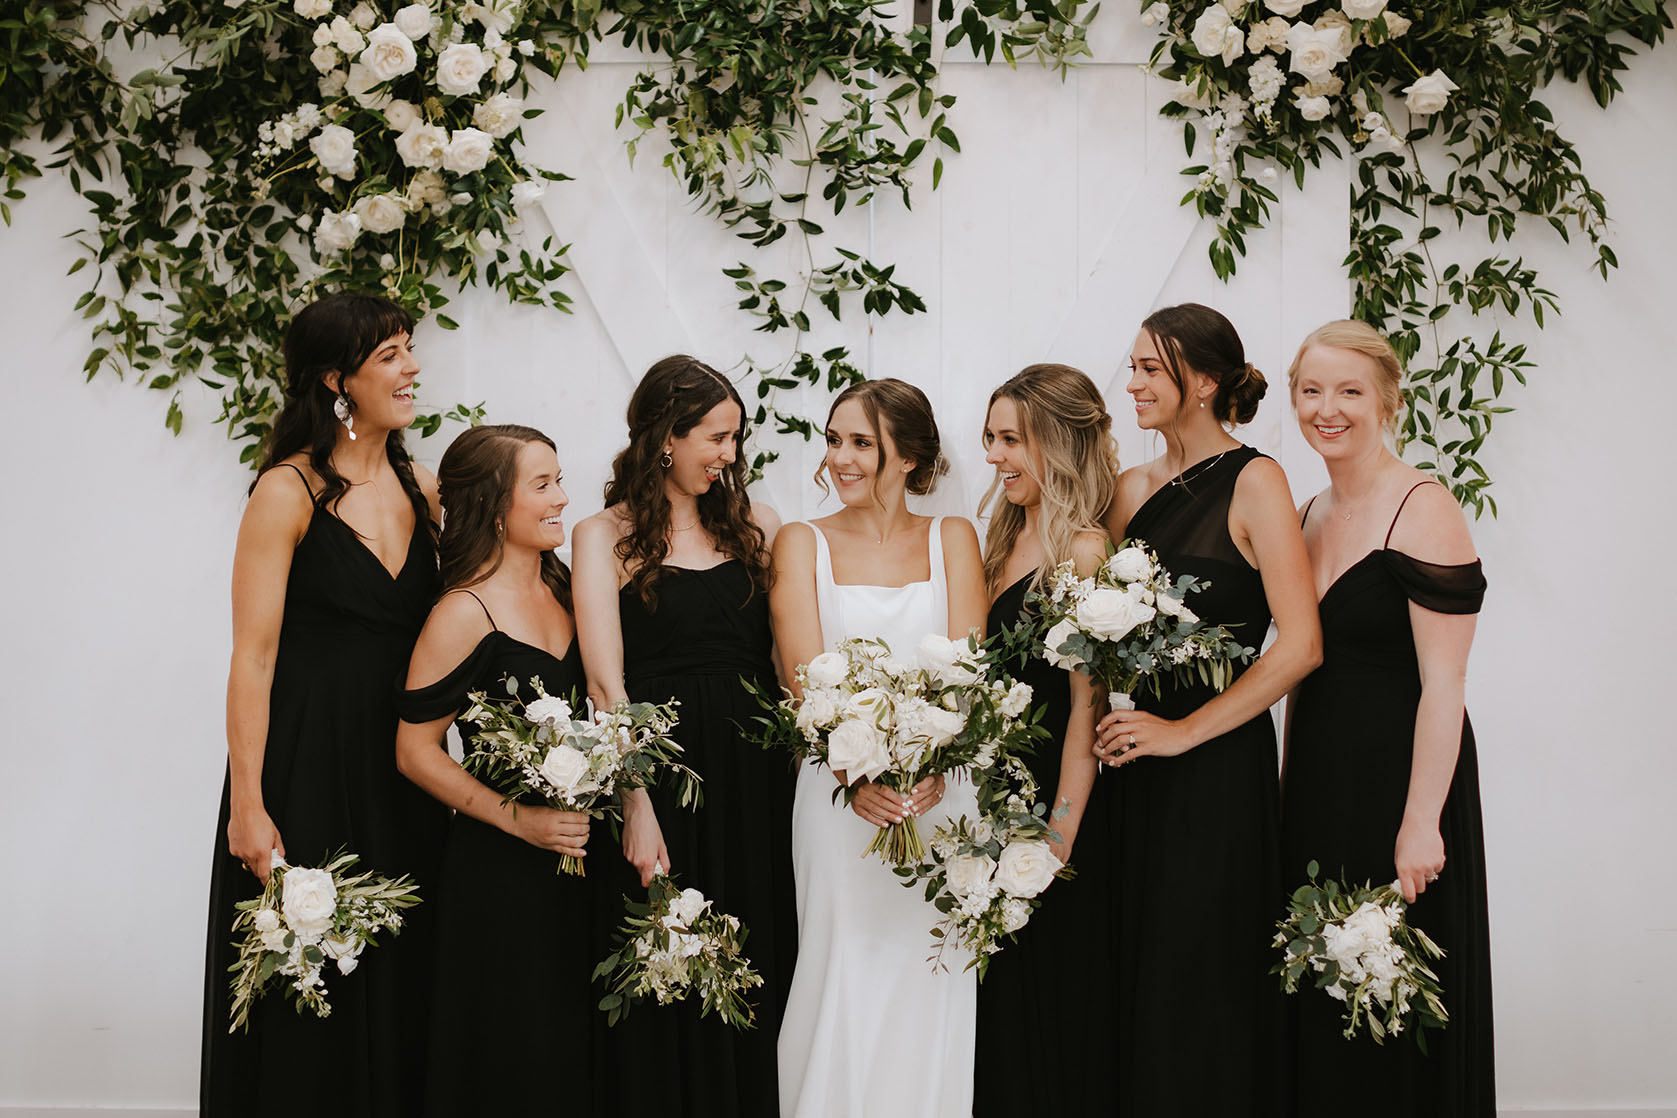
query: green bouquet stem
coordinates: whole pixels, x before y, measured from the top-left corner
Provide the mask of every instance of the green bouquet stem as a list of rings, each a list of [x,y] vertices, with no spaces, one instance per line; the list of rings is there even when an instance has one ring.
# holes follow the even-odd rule
[[[572,855],[565,854],[560,856],[558,873],[582,877],[586,876],[583,859]]]
[[[888,863],[899,866],[919,865],[925,861],[926,850],[917,827],[915,818],[911,816],[899,822],[880,827],[863,856],[879,853]]]

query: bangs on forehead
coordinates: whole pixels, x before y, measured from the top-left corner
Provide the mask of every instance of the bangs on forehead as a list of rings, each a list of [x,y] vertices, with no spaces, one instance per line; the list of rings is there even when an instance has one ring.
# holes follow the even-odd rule
[[[402,306],[382,298],[370,297],[356,297],[353,302],[348,340],[352,351],[345,362],[351,372],[357,368],[390,338],[403,333],[411,335],[415,325],[414,317]]]

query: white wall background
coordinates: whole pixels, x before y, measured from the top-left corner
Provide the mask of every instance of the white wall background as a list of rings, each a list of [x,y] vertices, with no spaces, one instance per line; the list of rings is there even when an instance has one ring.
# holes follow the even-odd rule
[[[0,572],[0,674],[12,695],[0,805],[0,1110],[122,1108],[189,1112],[196,1097],[206,884],[223,762],[222,695],[229,642],[227,574],[247,477],[201,396],[189,399],[189,429],[176,439],[161,427],[165,398],[108,378],[82,383],[85,324],[70,309],[82,286],[64,238],[86,215],[64,183],[38,181],[0,236],[0,324],[9,343]],[[1670,368],[1677,231],[1666,194],[1677,173],[1677,47],[1638,60],[1610,113],[1576,90],[1545,97],[1610,203],[1621,270],[1605,285],[1588,273],[1585,253],[1538,234],[1516,244],[1563,300],[1564,316],[1529,341],[1540,367],[1489,445],[1502,518],[1475,526],[1492,587],[1474,653],[1469,703],[1479,728],[1495,950],[1500,1090],[1505,1110],[1676,1112],[1677,908],[1667,856],[1677,842],[1669,791],[1677,771],[1666,701],[1677,600],[1665,583],[1677,541],[1663,444],[1677,394]],[[1138,322],[1152,306],[1194,298],[1225,309],[1274,383],[1306,330],[1347,310],[1345,170],[1325,168],[1302,195],[1291,190],[1232,285],[1218,285],[1203,260],[1207,231],[1178,209],[1180,144],[1138,68],[1146,46],[1117,9],[1097,21],[1098,60],[1069,78],[948,61],[944,71],[965,153],[950,158],[941,191],[917,190],[913,212],[884,202],[871,213],[874,245],[930,303],[930,314],[822,327],[819,345],[848,344],[870,373],[914,379],[932,395],[970,507],[988,480],[976,441],[989,389],[1033,359],[1068,360],[1111,386],[1126,465],[1155,451],[1130,428],[1117,376]],[[511,308],[478,291],[456,302],[457,334],[422,326],[423,394],[435,403],[487,400],[491,420],[535,423],[560,441],[577,520],[595,509],[633,379],[655,357],[683,348],[724,367],[746,350],[770,359],[785,342],[748,332],[717,269],[747,249],[695,213],[647,149],[631,170],[608,124],[632,61],[603,51],[528,131],[535,156],[580,178],[549,193],[547,214],[573,247],[575,316]],[[1324,481],[1277,391],[1243,437],[1281,459],[1302,496]],[[765,491],[788,518],[814,512],[816,450],[789,444]],[[869,213],[827,224],[847,246],[868,243]],[[825,395],[793,397],[810,414],[824,413]],[[416,445],[433,464],[447,436]]]

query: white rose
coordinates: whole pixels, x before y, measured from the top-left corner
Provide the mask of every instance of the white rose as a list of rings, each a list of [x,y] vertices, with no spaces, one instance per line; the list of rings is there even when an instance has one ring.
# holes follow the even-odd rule
[[[1380,15],[1386,7],[1387,0],[1342,0],[1342,10],[1346,16],[1355,20],[1370,20]]]
[[[363,0],[353,7],[348,16],[349,21],[357,28],[364,31],[373,26],[378,20],[377,12]]]
[[[1117,640],[1126,635],[1139,624],[1151,619],[1155,611],[1151,606],[1144,605],[1131,596],[1111,588],[1101,587],[1091,592],[1077,604],[1074,618],[1081,629],[1100,639]]]
[[[1383,14],[1383,18],[1386,28],[1388,38],[1397,38],[1402,36],[1412,27],[1412,22],[1409,18],[1394,12],[1388,11]]]
[[[1044,841],[1014,842],[1003,850],[997,863],[996,880],[1001,889],[1016,897],[1032,898],[1042,892],[1053,879],[1054,875],[1063,865]]]
[[[291,933],[283,927],[278,927],[261,933],[260,941],[264,950],[272,952],[283,952],[287,951],[286,939]]]
[[[335,959],[352,958],[360,954],[365,942],[351,932],[346,936],[326,935],[320,945],[323,953],[329,958]]]
[[[967,719],[959,713],[936,707],[929,707],[922,713],[922,723],[933,746],[941,746],[953,741],[965,728]]]
[[[349,179],[354,177],[356,162],[355,134],[345,127],[336,124],[326,126],[310,139],[309,147],[319,161],[322,169],[341,178]]]
[[[828,763],[831,769],[845,772],[851,784],[877,777],[890,766],[882,734],[876,727],[862,719],[852,718],[843,721],[828,736]]]
[[[1062,645],[1079,631],[1076,623],[1070,619],[1065,619],[1053,626],[1044,637],[1043,658],[1052,665],[1069,670],[1081,667],[1087,662],[1080,657],[1062,654],[1060,650]]]
[[[1313,21],[1312,26],[1320,33],[1340,32],[1340,49],[1348,53],[1354,44],[1354,36],[1352,32],[1352,24],[1343,11],[1333,10],[1322,15]]]
[[[1191,623],[1198,620],[1197,616],[1186,606],[1182,599],[1166,591],[1158,596],[1155,603],[1158,612],[1167,615],[1180,618]]]
[[[310,61],[320,73],[325,74],[334,69],[339,59],[339,54],[336,48],[329,43],[317,46],[310,56]]]
[[[1155,572],[1154,564],[1144,549],[1131,546],[1115,552],[1106,562],[1108,572],[1119,581],[1130,582],[1150,578]]]
[[[796,720],[799,729],[807,736],[816,731],[831,724],[837,717],[837,708],[831,697],[824,691],[812,689],[806,691],[798,708]]]
[[[567,745],[559,745],[550,749],[539,766],[540,773],[560,794],[568,796],[575,792],[588,772],[588,761],[586,755]]]
[[[710,907],[710,902],[698,889],[686,888],[677,896],[670,900],[669,915],[675,918],[682,927],[688,928]]]
[[[361,230],[359,217],[351,212],[328,211],[322,214],[313,235],[314,246],[319,254],[334,254],[346,251],[353,245]]]
[[[416,41],[430,34],[435,22],[432,12],[425,3],[413,3],[401,8],[394,13],[393,20],[395,26],[411,40]]]
[[[890,697],[880,688],[869,687],[850,695],[845,706],[845,713],[853,717],[864,719],[874,726],[881,729],[887,728],[891,723],[892,707]]]
[[[1160,0],[1146,7],[1141,14],[1141,21],[1144,26],[1153,27],[1163,25],[1169,19],[1169,6],[1164,0]]]
[[[392,101],[384,107],[383,111],[388,125],[392,130],[401,133],[422,121],[417,106],[411,102],[397,99]]]
[[[323,98],[330,99],[336,98],[342,93],[347,80],[347,74],[341,70],[335,70],[322,76],[318,83],[318,92]]]
[[[451,206],[463,206],[468,204],[473,200],[471,194],[467,192],[457,192],[450,195],[447,200]]]
[[[806,667],[806,681],[813,686],[823,688],[834,687],[843,681],[848,673],[848,660],[843,654],[835,652],[823,652],[812,659]]]
[[[999,705],[1000,711],[1004,717],[1011,718],[1020,717],[1028,707],[1033,695],[1032,688],[1026,683],[1014,683],[1007,695]]]
[[[1209,110],[1216,103],[1212,93],[1202,91],[1199,85],[1179,79],[1170,83],[1170,87],[1167,93],[1168,99],[1176,102],[1190,109],[1201,111]]]
[[[512,199],[515,206],[522,207],[536,204],[545,196],[546,184],[537,180],[523,180],[514,185],[511,192]]]
[[[496,139],[505,137],[518,127],[521,122],[524,103],[521,99],[504,92],[497,92],[475,108],[472,119],[475,126]]]
[[[419,172],[409,183],[407,190],[407,199],[409,207],[416,208],[431,204],[444,197],[444,181],[438,172],[431,170]]]
[[[312,35],[312,42],[315,47],[331,46],[334,41],[333,33],[329,25],[324,22],[316,26]]]
[[[1030,906],[1023,900],[1011,898],[1004,902],[1001,909],[1002,927],[1003,933],[1012,933],[1017,931],[1028,922],[1030,915]]]
[[[330,0],[295,0],[294,7],[296,14],[305,19],[315,20],[320,19],[327,15],[331,9]]]
[[[358,58],[377,82],[385,82],[413,71],[417,64],[417,52],[411,39],[393,23],[384,23],[369,33],[366,48]]]
[[[511,6],[491,1],[491,4],[467,3],[462,10],[462,19],[469,21],[477,21],[488,30],[492,30],[502,35],[510,31],[513,24],[513,11]]]
[[[1336,27],[1321,30],[1301,22],[1293,25],[1288,31],[1288,45],[1291,51],[1290,69],[1302,75],[1308,80],[1324,80],[1336,66],[1346,61],[1344,29]]]
[[[1245,36],[1241,28],[1233,24],[1226,9],[1219,5],[1213,5],[1201,14],[1194,27],[1192,36],[1195,47],[1206,57],[1220,57],[1225,64],[1231,64],[1245,52]]]
[[[446,48],[439,57],[437,64],[436,85],[443,93],[455,96],[476,93],[480,82],[487,69],[487,63],[481,49],[472,43],[456,43]]]
[[[341,975],[349,975],[359,964],[358,955],[346,955],[336,958],[336,965]]]
[[[1291,18],[1297,16],[1309,0],[1264,0],[1264,7],[1279,16]]]
[[[928,673],[943,686],[954,686],[970,684],[976,680],[977,675],[968,662],[966,642],[956,642],[936,633],[928,633],[920,640],[916,650],[916,665]]]
[[[458,174],[467,174],[482,170],[488,163],[493,153],[493,140],[487,133],[475,128],[457,129],[452,133],[443,158],[443,169]]]
[[[255,914],[253,920],[255,929],[260,933],[264,934],[274,931],[280,927],[280,916],[275,910],[268,908],[261,908]]]
[[[347,56],[357,55],[366,45],[365,37],[344,16],[333,17],[330,26],[335,44]]]
[[[447,148],[447,134],[438,126],[427,124],[416,124],[403,132],[396,140],[396,150],[403,161],[408,167],[434,168],[441,165]],[[432,198],[433,202],[440,199]]]
[[[966,897],[983,888],[996,874],[997,863],[986,855],[956,854],[945,863],[946,881],[949,891],[959,897]]]
[[[525,708],[525,717],[532,721],[556,726],[562,723],[569,723],[573,717],[573,709],[569,703],[560,697],[544,696],[527,704]]]
[[[392,95],[382,85],[365,65],[358,61],[349,66],[344,90],[362,107],[380,111],[392,101]]]
[[[1423,116],[1435,113],[1443,109],[1448,101],[1450,93],[1460,88],[1441,71],[1436,70],[1405,88],[1406,106],[1412,115]]]
[[[299,939],[313,942],[325,934],[332,924],[337,905],[337,893],[331,873],[321,869],[289,868],[283,878],[281,892],[281,908],[287,925]]]

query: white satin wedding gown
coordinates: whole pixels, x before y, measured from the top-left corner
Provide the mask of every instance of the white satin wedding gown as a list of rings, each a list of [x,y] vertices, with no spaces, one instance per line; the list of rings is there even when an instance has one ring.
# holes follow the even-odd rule
[[[965,957],[946,955],[947,972],[934,972],[928,960],[934,945],[930,932],[938,917],[919,886],[908,888],[877,855],[861,857],[878,829],[832,798],[837,783],[827,767],[810,764],[799,772],[793,809],[792,846],[799,932],[797,963],[778,1040],[780,1102],[782,1118],[969,1118],[972,1108],[977,987],[974,971],[964,971]],[[817,553],[816,588],[824,648],[832,651],[846,637],[882,637],[899,658],[909,660],[925,633],[948,634],[948,604],[939,517],[928,526],[931,579],[901,587],[834,584],[828,542],[814,525]],[[942,803],[917,821],[923,839],[949,818],[977,815],[971,781],[951,776]]]

